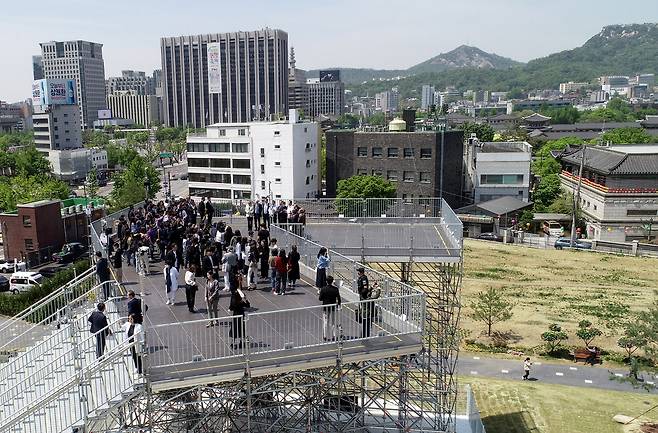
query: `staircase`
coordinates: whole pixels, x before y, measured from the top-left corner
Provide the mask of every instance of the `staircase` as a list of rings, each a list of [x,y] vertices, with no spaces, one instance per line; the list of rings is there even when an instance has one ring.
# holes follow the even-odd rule
[[[106,314],[112,335],[108,336],[105,354],[101,359],[95,359],[96,336],[89,333],[87,320],[101,294],[102,289],[91,269],[39,302],[0,326],[0,335],[8,336],[0,344],[0,349],[13,354],[6,363],[0,363],[0,433],[13,432],[41,433],[78,432],[96,425],[104,429],[119,428],[116,413],[120,404],[140,394],[144,387],[144,380],[135,370],[130,349],[138,343],[126,341],[121,327],[126,315],[126,301],[120,297],[106,300]]]

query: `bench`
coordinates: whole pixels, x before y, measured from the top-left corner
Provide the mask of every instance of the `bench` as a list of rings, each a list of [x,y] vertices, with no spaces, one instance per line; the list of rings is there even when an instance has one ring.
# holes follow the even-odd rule
[[[601,352],[598,348],[595,353],[590,352],[587,348],[578,348],[573,351],[572,354],[574,362],[581,360],[586,364],[589,362],[593,364],[602,364]]]

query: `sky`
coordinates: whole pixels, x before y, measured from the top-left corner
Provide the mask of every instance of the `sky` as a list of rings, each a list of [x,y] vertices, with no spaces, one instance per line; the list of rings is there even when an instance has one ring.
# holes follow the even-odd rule
[[[149,74],[160,66],[160,37],[260,29],[266,27],[284,29],[289,34],[289,46],[294,46],[298,68],[311,69],[333,66],[404,69],[463,44],[476,46],[484,50],[521,61],[525,61],[581,45],[605,25],[658,21],[657,0],[634,0],[632,7],[625,7],[617,0],[337,0],[312,1],[292,0],[185,0],[34,0],[30,1],[4,1],[0,13],[0,100],[12,102],[28,98],[31,92],[32,70],[31,56],[40,53],[39,42],[82,39],[102,43],[106,77],[119,75],[122,69],[144,70]]]

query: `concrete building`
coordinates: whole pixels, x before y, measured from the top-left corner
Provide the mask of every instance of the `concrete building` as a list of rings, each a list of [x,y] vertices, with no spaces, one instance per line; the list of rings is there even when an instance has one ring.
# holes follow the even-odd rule
[[[578,82],[568,81],[570,82],[560,83],[559,88],[559,90],[561,94],[565,94],[573,92],[586,87],[590,84],[586,82]]]
[[[253,199],[262,197],[281,198],[313,198],[320,194],[319,162],[319,123],[299,121],[296,110],[290,110],[289,121],[230,123],[209,125],[205,134],[189,134],[187,141],[187,151],[189,178],[189,194],[193,197],[207,197],[225,199]]]
[[[432,106],[437,104],[435,100],[435,94],[436,92],[434,86],[428,85],[423,85],[421,91],[421,110],[428,110]]]
[[[50,105],[48,106],[35,106],[35,111],[33,115],[33,125],[35,145],[39,150],[50,151],[57,151],[81,148],[83,146],[79,112],[78,105]]]
[[[382,92],[375,95],[375,109],[383,112],[388,113],[397,111],[399,103],[399,93],[391,90]]]
[[[290,52],[288,87],[288,103],[289,109],[301,110],[305,114],[309,115],[309,90],[306,81],[306,75],[304,71],[296,68],[296,62],[295,58],[294,47],[291,47]]]
[[[530,168],[532,157],[532,146],[526,142],[483,142],[470,138],[468,142],[465,158],[468,176],[464,195],[470,195],[475,203],[490,201],[501,197],[510,196],[525,202],[529,202],[530,178]]]
[[[33,80],[37,80],[44,79],[43,60],[41,55],[33,55],[32,58],[33,76]]]
[[[583,160],[583,171],[579,204],[586,227],[587,238],[599,240],[627,242],[637,240],[657,239],[658,233],[658,151],[655,145],[627,145],[605,147],[599,146],[586,146],[583,159],[583,148],[570,148],[555,155],[562,164],[561,182],[562,188],[571,196],[577,187],[580,162]]]
[[[86,41],[76,40],[77,41],[49,42],[41,43],[43,61],[44,77],[48,79],[75,79],[77,87],[77,93],[76,97],[80,113],[80,123],[83,128],[91,128],[94,122],[98,117],[98,111],[104,109],[106,105],[105,92],[105,75],[101,44]]]
[[[121,77],[109,77],[106,82],[106,93],[108,96],[120,92],[131,91],[138,95],[155,95],[155,85],[154,78],[147,76],[145,72],[129,70],[123,70]]]
[[[307,80],[309,112],[309,116],[314,119],[318,116],[326,116],[337,117],[344,113],[345,103],[345,88],[344,83],[340,81],[340,70],[320,70],[320,78]]]
[[[116,91],[112,94],[109,94],[107,98],[107,105],[111,112],[114,118],[127,119],[148,128],[155,124],[161,123],[160,107],[159,98],[155,95],[150,95],[140,94],[133,90],[126,91]]]
[[[326,192],[328,197],[335,197],[338,181],[357,175],[375,175],[384,177],[397,185],[397,196],[403,198],[422,198],[443,196],[451,207],[458,208],[462,205],[463,179],[463,131],[440,132],[436,131],[408,132],[369,132],[349,130],[331,130],[326,133],[327,159]],[[394,122],[404,122],[397,118]]]
[[[564,99],[536,99],[534,100],[527,100],[511,101],[507,103],[507,114],[511,114],[515,111],[529,110],[538,111],[543,107],[552,108],[563,108],[573,106],[572,101]]]
[[[288,36],[285,31],[274,29],[266,29],[257,31],[208,34],[161,38],[162,79],[164,123],[169,126],[190,126],[200,128],[220,122],[243,122],[270,119],[286,115],[288,107]]]
[[[601,84],[601,90],[602,90],[612,95],[627,95],[629,92],[630,81],[628,76],[602,76],[599,80]]]

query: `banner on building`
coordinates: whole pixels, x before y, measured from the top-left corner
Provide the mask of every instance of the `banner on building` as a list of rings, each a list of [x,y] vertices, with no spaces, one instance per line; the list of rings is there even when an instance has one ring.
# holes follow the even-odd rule
[[[99,120],[108,119],[112,119],[112,114],[111,110],[107,109],[102,109],[104,110],[98,110],[98,118]]]
[[[72,105],[76,103],[76,99],[75,80],[69,79],[42,79],[33,82],[32,91],[32,97],[33,105],[45,106],[50,105]]]
[[[220,50],[220,43],[208,43],[207,46],[208,70],[208,83],[209,93],[214,94],[221,94],[221,73]]]

